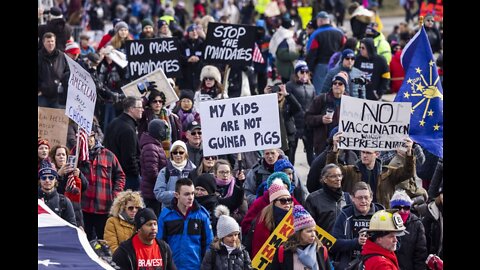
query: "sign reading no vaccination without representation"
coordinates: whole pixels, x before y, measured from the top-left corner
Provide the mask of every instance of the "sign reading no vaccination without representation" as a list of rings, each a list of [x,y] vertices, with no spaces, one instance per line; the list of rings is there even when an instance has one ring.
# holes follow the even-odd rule
[[[252,96],[209,101],[203,101],[200,107],[200,112],[202,131],[202,141],[204,156],[209,156],[244,152],[277,148],[281,147],[279,115],[277,99],[277,93]]]
[[[339,130],[344,133],[340,140],[339,145],[339,149],[348,149],[359,150],[370,149],[376,151],[393,150],[404,146],[404,138],[407,138],[409,133],[411,109],[411,103],[405,102],[381,102],[355,98],[343,95],[340,109]]]
[[[233,65],[237,64],[242,65],[250,65],[252,61],[256,29],[254,26],[233,24],[225,24],[212,22],[208,24],[209,30],[205,41],[204,56],[204,60],[208,63],[221,63]]]
[[[133,80],[137,79],[142,76],[150,73],[159,68],[163,70],[166,76],[170,78],[180,76],[181,74],[179,58],[180,58],[179,44],[177,38],[156,38],[154,39],[147,39],[126,41],[126,52],[131,78]]]

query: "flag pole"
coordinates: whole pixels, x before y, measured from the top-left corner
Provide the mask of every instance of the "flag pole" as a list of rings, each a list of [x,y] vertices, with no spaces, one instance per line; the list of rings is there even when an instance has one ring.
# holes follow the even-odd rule
[[[77,168],[79,154],[80,150],[79,151],[80,141],[80,131],[81,127],[78,125],[77,124],[78,129],[77,127],[77,137],[75,158],[74,169]]]
[[[424,23],[424,16],[419,16],[419,23],[420,27],[422,27]]]

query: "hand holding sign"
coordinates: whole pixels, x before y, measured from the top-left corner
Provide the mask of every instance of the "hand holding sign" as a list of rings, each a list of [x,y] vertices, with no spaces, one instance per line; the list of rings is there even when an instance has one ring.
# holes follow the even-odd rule
[[[337,152],[338,150],[338,144],[340,140],[340,139],[343,135],[343,132],[337,132],[333,137],[333,152]]]
[[[407,148],[407,155],[410,156],[412,155],[412,152],[413,142],[410,137],[408,137],[404,139],[406,148]]]

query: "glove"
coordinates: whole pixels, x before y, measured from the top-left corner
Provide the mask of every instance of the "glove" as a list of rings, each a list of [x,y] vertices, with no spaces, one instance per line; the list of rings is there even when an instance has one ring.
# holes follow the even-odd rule
[[[148,92],[149,91],[157,90],[158,92],[157,88],[156,83],[155,81],[149,81],[149,86],[147,88]]]

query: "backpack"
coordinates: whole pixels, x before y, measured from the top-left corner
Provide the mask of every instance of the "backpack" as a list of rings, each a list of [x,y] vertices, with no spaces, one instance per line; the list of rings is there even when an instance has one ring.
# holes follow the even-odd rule
[[[253,240],[256,224],[257,223],[256,221],[258,216],[252,220],[251,225],[249,229],[246,234],[242,235],[242,246],[243,244],[250,255],[252,252],[252,248]]]
[[[328,262],[328,252],[326,247],[324,245],[323,250],[323,259],[325,259],[321,261],[321,266],[320,264],[319,269],[327,269],[325,264]],[[281,265],[284,261],[284,246],[283,244],[279,246],[278,251],[278,260]],[[317,253],[318,255],[318,252]]]
[[[345,270],[364,270],[365,268],[364,262],[371,257],[376,256],[383,256],[383,255],[375,253],[371,253],[373,254],[362,255],[349,262]]]

